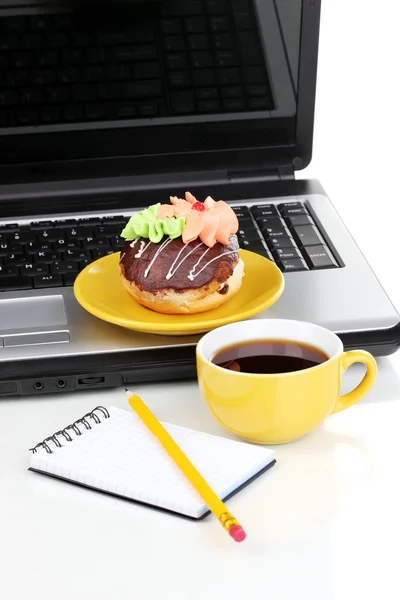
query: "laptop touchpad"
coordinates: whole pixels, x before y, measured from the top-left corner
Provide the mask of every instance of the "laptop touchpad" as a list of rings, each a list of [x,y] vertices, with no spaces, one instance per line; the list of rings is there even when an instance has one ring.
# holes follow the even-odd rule
[[[0,300],[0,336],[4,334],[4,346],[56,343],[69,341],[69,332],[64,330],[67,323],[63,297],[59,296],[48,296]]]

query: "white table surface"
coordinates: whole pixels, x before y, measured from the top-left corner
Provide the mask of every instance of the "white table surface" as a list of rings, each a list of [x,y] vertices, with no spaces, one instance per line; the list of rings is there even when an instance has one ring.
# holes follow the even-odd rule
[[[244,544],[234,544],[213,519],[200,523],[190,522],[27,472],[30,446],[98,404],[126,406],[122,390],[26,399],[7,399],[0,401],[0,597],[5,600],[48,599],[144,600],[162,597],[175,600],[224,599],[236,600],[250,593],[253,598],[328,600],[399,599],[400,587],[398,576],[400,525],[399,450],[400,428],[400,354],[379,361],[379,376],[374,390],[359,405],[328,419],[324,425],[299,442],[276,448],[277,466],[231,501],[229,506],[246,527],[248,538]],[[382,10],[371,2],[338,0],[324,4],[321,32],[320,67],[313,162],[302,175],[320,179],[396,306],[400,309],[400,289],[397,262],[399,254],[398,152],[395,141],[400,139],[399,99],[395,92],[399,36],[394,7]],[[205,410],[195,382],[177,384],[137,386],[136,390],[161,419],[226,436]],[[349,389],[362,374],[357,368],[347,374],[343,387]]]

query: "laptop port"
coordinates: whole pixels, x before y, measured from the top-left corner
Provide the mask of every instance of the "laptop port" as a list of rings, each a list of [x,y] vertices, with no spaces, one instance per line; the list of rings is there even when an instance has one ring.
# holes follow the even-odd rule
[[[80,385],[91,386],[100,384],[105,382],[105,378],[103,377],[99,377],[94,376],[90,377],[87,377],[79,379],[78,380],[78,384]]]
[[[59,388],[64,388],[67,384],[67,382],[63,379],[59,379],[56,383],[56,387]]]
[[[33,389],[37,391],[39,391],[43,389],[44,387],[44,383],[41,381],[35,381],[33,384]]]

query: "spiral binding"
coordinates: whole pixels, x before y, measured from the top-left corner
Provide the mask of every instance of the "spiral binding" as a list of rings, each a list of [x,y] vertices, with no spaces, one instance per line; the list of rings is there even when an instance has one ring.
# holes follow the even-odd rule
[[[98,406],[94,409],[63,429],[54,433],[53,435],[46,438],[41,442],[29,450],[33,453],[36,453],[39,448],[44,448],[48,454],[52,454],[55,451],[50,447],[51,442],[56,448],[61,448],[63,445],[58,438],[62,436],[63,440],[69,442],[74,441],[69,432],[72,430],[79,437],[83,432],[79,429],[78,425],[82,423],[86,430],[92,429],[93,424],[100,424],[102,420],[100,416],[96,413],[100,412],[102,417],[106,419],[110,417],[109,411],[105,408],[101,406]]]

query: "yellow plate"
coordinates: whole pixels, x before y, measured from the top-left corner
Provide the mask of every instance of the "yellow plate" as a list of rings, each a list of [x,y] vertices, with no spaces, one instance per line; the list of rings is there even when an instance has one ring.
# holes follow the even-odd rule
[[[120,277],[118,265],[120,252],[104,257],[87,266],[78,276],[74,285],[75,296],[82,307],[95,316],[103,320],[129,329],[153,334],[172,335],[187,335],[203,333],[219,326],[249,318],[259,313],[277,301],[284,289],[284,279],[282,273],[273,262],[257,254],[242,249],[240,255],[244,263],[245,274],[241,288],[238,293],[223,305],[207,312],[190,315],[164,315],[143,307],[130,297],[124,288]]]

